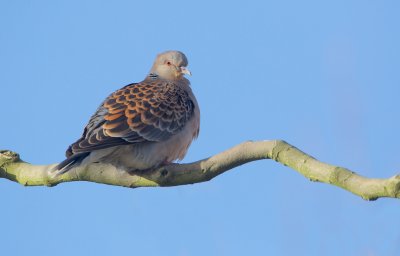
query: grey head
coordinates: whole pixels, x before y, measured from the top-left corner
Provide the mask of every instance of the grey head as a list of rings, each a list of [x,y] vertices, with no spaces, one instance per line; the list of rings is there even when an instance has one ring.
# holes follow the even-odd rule
[[[182,52],[178,51],[168,51],[161,53],[157,56],[151,69],[149,74],[154,74],[158,76],[163,79],[172,80],[176,80],[182,78],[184,74],[191,75],[191,72],[187,69],[188,61],[186,57]]]

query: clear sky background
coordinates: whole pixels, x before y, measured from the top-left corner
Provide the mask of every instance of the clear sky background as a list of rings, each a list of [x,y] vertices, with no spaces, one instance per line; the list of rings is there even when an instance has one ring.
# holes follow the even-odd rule
[[[48,164],[63,161],[65,148],[79,137],[89,118],[103,99],[115,90],[129,83],[141,81],[149,70],[156,54],[169,49],[181,50],[187,55],[193,75],[190,79],[201,108],[201,131],[199,139],[194,142],[184,162],[188,162],[204,158],[247,140],[283,139],[322,161],[346,167],[368,177],[386,178],[400,172],[399,144],[400,82],[400,2],[367,0],[303,1],[88,1],[13,1],[1,0],[0,5],[0,148],[18,151],[24,160],[36,164]],[[336,187],[311,182],[292,170],[272,161],[260,161],[239,167],[206,183],[168,188],[148,188],[130,189],[84,182],[61,184],[55,187],[24,187],[6,180],[0,180],[0,255],[335,255],[400,255],[400,200],[388,199],[368,202]]]

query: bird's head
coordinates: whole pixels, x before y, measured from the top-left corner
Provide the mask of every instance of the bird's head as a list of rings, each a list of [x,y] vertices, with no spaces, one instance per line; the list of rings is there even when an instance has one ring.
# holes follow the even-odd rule
[[[186,57],[182,52],[178,51],[168,51],[162,53],[157,56],[155,61],[150,72],[156,74],[161,78],[170,80],[174,80],[182,78],[184,74],[191,75],[191,72],[187,69],[188,61]]]

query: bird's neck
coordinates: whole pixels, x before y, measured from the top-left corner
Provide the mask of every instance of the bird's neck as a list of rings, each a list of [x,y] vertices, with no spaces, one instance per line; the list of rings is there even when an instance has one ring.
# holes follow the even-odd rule
[[[172,75],[167,76],[167,75],[160,74],[156,72],[150,72],[146,78],[146,79],[155,80],[160,79],[169,81],[174,82],[178,82],[182,80],[186,80],[186,78],[185,78],[181,75],[177,77]]]
[[[151,72],[147,77],[148,79],[153,80],[159,79],[159,75],[155,73]]]

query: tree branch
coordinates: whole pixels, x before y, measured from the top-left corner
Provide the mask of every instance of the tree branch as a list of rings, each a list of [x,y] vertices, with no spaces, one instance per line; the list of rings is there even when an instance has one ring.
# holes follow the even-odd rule
[[[212,157],[188,164],[171,164],[153,170],[133,173],[128,172],[122,168],[118,168],[112,165],[99,163],[75,167],[65,174],[55,177],[50,171],[55,164],[42,166],[29,164],[21,160],[18,154],[7,150],[0,151],[0,177],[19,183],[25,186],[54,186],[60,183],[75,181],[86,181],[133,188],[140,187],[173,186],[205,182],[233,168],[249,162],[264,159],[272,159],[295,170],[312,181],[316,181],[334,185],[342,188],[367,200],[375,200],[381,197],[400,198],[400,174],[387,179],[381,179],[365,178],[347,169],[323,163],[284,141],[276,140],[270,141],[245,142]]]

